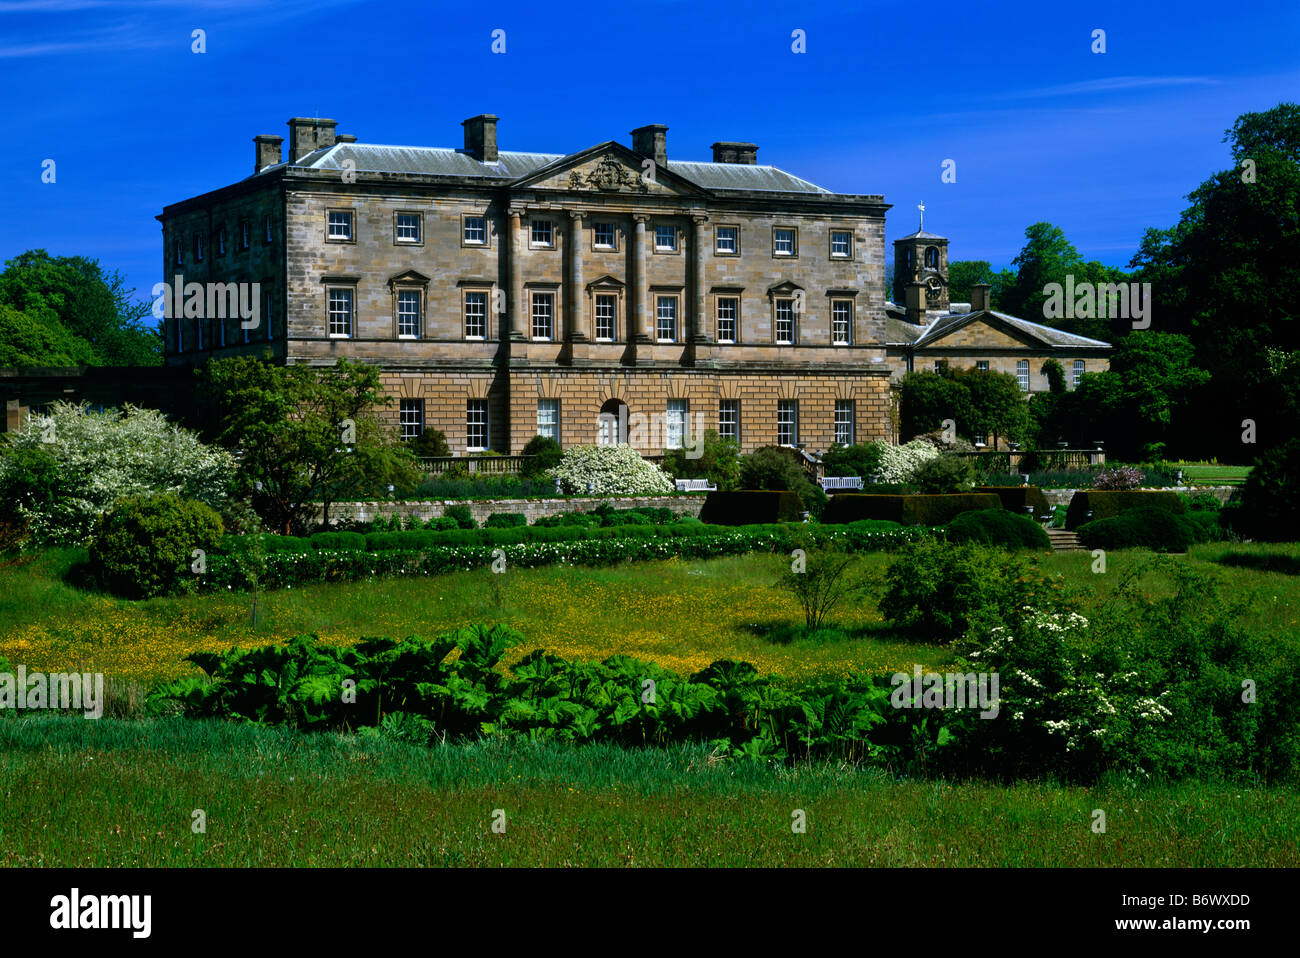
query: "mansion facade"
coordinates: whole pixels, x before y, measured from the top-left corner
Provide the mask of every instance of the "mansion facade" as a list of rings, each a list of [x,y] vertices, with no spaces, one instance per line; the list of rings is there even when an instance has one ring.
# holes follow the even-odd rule
[[[834,193],[775,167],[759,165],[753,143],[714,142],[712,162],[669,160],[664,125],[639,127],[626,145],[610,141],[565,155],[498,150],[496,116],[466,119],[461,149],[371,145],[337,133],[335,120],[291,118],[287,156],[280,136],[255,136],[255,172],[235,184],[166,207],[161,215],[167,284],[210,291],[199,307],[177,297],[164,322],[166,365],[186,367],[219,357],[269,354],[279,363],[323,365],[344,357],[380,366],[384,391],[395,400],[385,412],[408,439],[429,428],[444,431],[453,454],[516,453],[537,433],[565,445],[629,441],[646,455],[710,428],[737,440],[743,452],[778,443],[821,452],[833,445],[891,438],[883,196]]]

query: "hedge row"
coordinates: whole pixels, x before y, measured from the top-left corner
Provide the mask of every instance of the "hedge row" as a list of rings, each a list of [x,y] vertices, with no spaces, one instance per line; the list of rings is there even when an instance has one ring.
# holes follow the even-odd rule
[[[709,524],[729,526],[741,526],[759,523],[800,522],[805,511],[804,503],[797,493],[786,490],[739,490],[727,492],[718,491],[709,493],[700,513],[700,520]]]
[[[319,550],[369,552],[475,546],[493,547],[531,542],[569,542],[589,539],[678,537],[714,534],[719,531],[691,518],[663,525],[629,523],[604,527],[594,527],[583,525],[486,527],[477,529],[421,530],[370,533],[336,532],[319,533],[305,538],[274,535],[262,535],[263,550],[269,554],[304,554]],[[228,553],[238,542],[238,537],[226,536],[221,550]]]
[[[902,525],[918,525],[933,526],[946,524],[963,512],[1001,508],[1001,501],[997,495],[990,493],[973,493],[938,495],[871,495],[851,493],[834,495],[823,513],[822,522],[830,524],[847,523],[870,519],[896,522]]]
[[[668,535],[654,535],[656,527],[632,526],[605,530],[576,530],[572,531],[616,533],[599,537],[567,538],[562,540],[485,544],[437,545],[421,548],[407,546],[367,552],[322,550],[268,553],[261,582],[264,588],[277,589],[310,583],[356,580],[386,575],[431,575],[489,566],[503,552],[508,566],[533,567],[554,564],[593,565],[676,557],[696,559],[759,552],[788,552],[802,545],[804,535],[815,545],[833,542],[852,552],[891,548],[932,535],[930,530],[901,528],[892,523],[862,522],[832,528],[772,524],[733,528],[694,526],[657,527]],[[246,586],[237,562],[225,554],[208,556],[206,573],[200,577],[200,589],[241,589]],[[438,535],[426,533],[388,533],[392,537]]]
[[[1075,530],[1090,521],[1114,518],[1133,509],[1149,508],[1160,509],[1170,513],[1181,514],[1185,512],[1185,505],[1181,496],[1174,492],[1134,490],[1090,490],[1076,492],[1072,498],[1066,513],[1066,529]]]

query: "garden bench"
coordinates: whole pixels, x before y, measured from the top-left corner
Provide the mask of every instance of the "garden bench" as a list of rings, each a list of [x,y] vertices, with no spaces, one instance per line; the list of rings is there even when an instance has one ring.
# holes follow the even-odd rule
[[[843,477],[823,477],[819,481],[824,491],[829,491],[850,489],[859,490],[863,489],[863,481],[861,477],[857,476],[845,476]]]
[[[702,491],[707,492],[717,491],[717,487],[706,479],[677,479],[675,482],[677,492],[698,492]]]

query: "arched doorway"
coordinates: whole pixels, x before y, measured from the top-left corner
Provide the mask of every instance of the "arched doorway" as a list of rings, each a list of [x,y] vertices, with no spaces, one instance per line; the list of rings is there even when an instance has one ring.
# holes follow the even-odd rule
[[[628,429],[628,405],[622,401],[617,399],[610,399],[602,405],[599,416],[598,445],[610,445],[623,444],[627,442]]]

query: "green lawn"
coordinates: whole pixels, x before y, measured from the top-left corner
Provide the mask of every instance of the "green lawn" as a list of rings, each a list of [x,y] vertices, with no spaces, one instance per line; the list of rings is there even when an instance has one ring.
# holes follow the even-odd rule
[[[0,866],[653,866],[1300,866],[1300,792],[1209,785],[1071,788],[1033,781],[1009,786],[892,780],[883,772],[824,765],[777,768],[746,762],[714,763],[705,749],[642,750],[500,743],[424,749],[362,736],[309,736],[281,729],[188,720],[139,722],[11,715],[0,719]],[[1095,808],[1106,811],[1106,833],[1091,831]],[[796,808],[806,813],[806,834],[790,828]],[[505,833],[492,832],[493,810],[505,810]],[[206,833],[191,830],[196,808],[206,814]]]
[[[1200,485],[1239,485],[1244,483],[1251,470],[1251,466],[1202,464],[1173,465],[1171,469],[1181,469],[1187,482]]]

